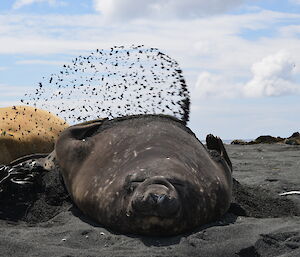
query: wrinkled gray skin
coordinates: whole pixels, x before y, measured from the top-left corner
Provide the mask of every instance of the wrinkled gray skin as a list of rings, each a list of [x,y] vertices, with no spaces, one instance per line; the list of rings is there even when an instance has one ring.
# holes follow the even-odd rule
[[[198,226],[217,219],[227,211],[230,205],[232,185],[231,164],[221,140],[210,135],[207,140],[208,151],[188,128],[180,121],[171,117],[159,115],[144,115],[108,120],[97,120],[87,123],[70,127],[63,132],[56,143],[55,152],[57,161],[62,173],[65,184],[74,202],[83,213],[99,223],[118,232],[151,235],[173,235],[194,229]]]

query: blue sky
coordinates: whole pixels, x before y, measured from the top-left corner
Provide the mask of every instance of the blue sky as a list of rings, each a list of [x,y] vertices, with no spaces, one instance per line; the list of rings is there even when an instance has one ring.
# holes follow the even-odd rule
[[[72,0],[1,0],[0,5],[0,73],[0,107],[17,104],[25,93],[35,88],[42,77],[59,71],[63,64],[77,56],[87,54],[97,48],[108,48],[114,45],[143,44],[150,47],[157,47],[178,61],[183,70],[191,92],[191,119],[189,125],[199,138],[205,138],[206,134],[213,133],[225,139],[240,138],[254,138],[263,134],[270,134],[276,136],[289,136],[292,132],[300,130],[300,122],[298,118],[300,110],[300,0],[249,1],[237,0],[216,0],[212,1],[192,0],[151,0]]]

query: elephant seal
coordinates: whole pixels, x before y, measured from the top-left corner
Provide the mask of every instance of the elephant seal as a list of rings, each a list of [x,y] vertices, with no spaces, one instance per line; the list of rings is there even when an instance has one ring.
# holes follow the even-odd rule
[[[0,108],[0,164],[8,164],[17,158],[34,153],[48,153],[53,151],[56,139],[57,139],[61,131],[68,127],[68,124],[63,120],[57,116],[47,111],[29,106],[12,106],[10,107]]]
[[[228,209],[231,201],[232,181],[231,173],[232,169],[231,163],[221,140],[211,135],[207,137],[207,150],[188,127],[181,121],[171,116],[157,115],[136,115],[109,120],[96,120],[92,122],[72,126],[63,131],[56,143],[55,150],[56,160],[60,169],[67,189],[73,201],[82,212],[97,222],[115,231],[126,233],[149,235],[174,235],[194,229],[199,226],[215,220],[224,214]]]

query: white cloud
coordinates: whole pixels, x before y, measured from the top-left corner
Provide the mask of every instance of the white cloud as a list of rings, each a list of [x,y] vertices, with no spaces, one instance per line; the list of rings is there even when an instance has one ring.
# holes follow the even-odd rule
[[[196,100],[196,99],[201,98],[231,98],[235,97],[240,94],[239,90],[239,86],[233,83],[230,83],[226,77],[221,75],[215,74],[208,72],[201,72],[198,77],[196,83],[195,87],[192,91],[192,98]]]
[[[151,47],[157,47],[178,61],[183,70],[190,88],[195,87],[192,95],[198,99],[205,97],[240,97],[243,93],[243,86],[255,75],[251,73],[251,66],[258,60],[262,60],[265,56],[273,54],[286,47],[293,56],[295,63],[300,64],[300,39],[293,32],[285,36],[281,34],[270,37],[265,37],[253,40],[248,40],[239,35],[245,29],[250,29],[254,32],[261,29],[276,28],[282,33],[288,21],[292,25],[294,20],[299,19],[300,15],[294,14],[265,11],[261,12],[235,15],[222,15],[204,18],[180,20],[171,20],[165,23],[158,20],[137,20],[119,24],[105,23],[100,15],[0,15],[0,28],[4,27],[8,28],[0,36],[1,47],[0,54],[28,54],[30,59],[20,62],[24,64],[42,63],[40,59],[52,58],[52,63],[55,57],[46,55],[61,54],[74,56],[99,48],[107,48],[113,45],[119,45],[144,44]],[[283,20],[285,24],[280,24]]]
[[[45,2],[48,3],[48,4],[53,6],[58,4],[58,1],[56,0],[16,0],[13,5],[13,9],[18,9],[23,7],[27,5],[32,5],[32,4]]]
[[[261,12],[241,15],[227,15],[217,16],[200,19],[162,22],[157,20],[133,21],[117,25],[104,23],[99,15],[0,15],[0,28],[7,27],[6,31],[0,34],[0,40],[2,47],[0,53],[29,53],[33,54],[64,53],[76,50],[86,50],[101,47],[108,47],[113,44],[138,44],[142,43],[152,46],[159,47],[166,50],[171,54],[175,53],[174,58],[180,58],[184,62],[190,63],[193,58],[193,64],[200,65],[204,63],[209,66],[205,70],[218,67],[218,69],[246,67],[263,53],[274,51],[278,38],[265,39],[255,43],[245,40],[239,36],[240,31],[248,27],[253,30],[275,26],[277,21],[299,18],[300,15],[285,14],[270,12]],[[281,43],[292,47],[299,46],[299,40],[293,38],[289,41],[284,37]],[[203,62],[198,60],[205,56],[209,57]]]
[[[3,84],[0,84],[0,87],[1,97],[5,97],[5,98],[9,97],[20,98],[18,97],[23,97],[26,92],[27,92],[29,88],[34,88],[31,86],[15,86]]]
[[[146,1],[136,0],[94,0],[94,5],[95,9],[103,14],[107,19],[121,19],[119,20],[151,17],[162,18],[168,18],[172,17],[181,18],[195,18],[210,15],[222,13],[241,5],[246,0],[213,0],[209,1],[203,0],[155,0]]]
[[[56,65],[54,66],[63,65],[67,63],[65,62],[60,61],[46,60],[33,59],[29,60],[26,60],[16,61],[16,64],[20,64],[25,65],[30,64],[34,64],[51,65]],[[0,69],[1,71],[1,66]]]
[[[49,38],[36,35],[37,36],[29,37],[22,35],[17,40],[13,37],[5,37],[1,38],[1,44],[6,45],[6,49],[0,49],[0,53],[7,54],[17,54],[15,53],[26,54],[41,55],[46,54],[67,53],[69,54],[75,51],[83,51],[89,49],[93,50],[99,47],[99,43],[94,41],[74,40],[64,38],[59,40],[55,40],[54,38]]]
[[[286,51],[281,51],[275,54],[265,57],[260,61],[253,64],[252,69],[253,76],[252,80],[247,83],[244,88],[244,92],[245,96],[250,97],[277,96],[298,93],[300,93],[300,86],[293,82],[293,76],[295,72],[295,63],[292,56]]]
[[[300,84],[297,84],[295,77],[300,75],[300,70],[297,70],[292,56],[286,51],[283,50],[271,55],[263,57],[260,61],[253,64],[251,69],[252,73],[252,79],[244,85],[242,83],[238,83],[233,79],[224,73],[201,72],[198,76],[195,86],[192,91],[193,100],[209,98],[224,98],[251,97],[249,98],[280,96],[285,95],[300,94]]]
[[[285,26],[281,28],[280,28],[279,32],[280,31],[281,36],[286,37],[293,37],[299,35],[300,35],[300,25],[287,25],[289,26]]]

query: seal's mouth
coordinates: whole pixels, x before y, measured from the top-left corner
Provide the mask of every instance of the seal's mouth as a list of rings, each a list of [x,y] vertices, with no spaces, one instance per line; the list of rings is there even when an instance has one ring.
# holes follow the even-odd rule
[[[133,215],[133,216],[156,217],[163,219],[172,219],[178,217],[181,209],[181,203],[178,192],[174,186],[166,179],[162,177],[155,177],[149,178],[141,182],[135,182],[133,183],[138,184],[135,189],[131,198],[127,212],[129,216]]]

